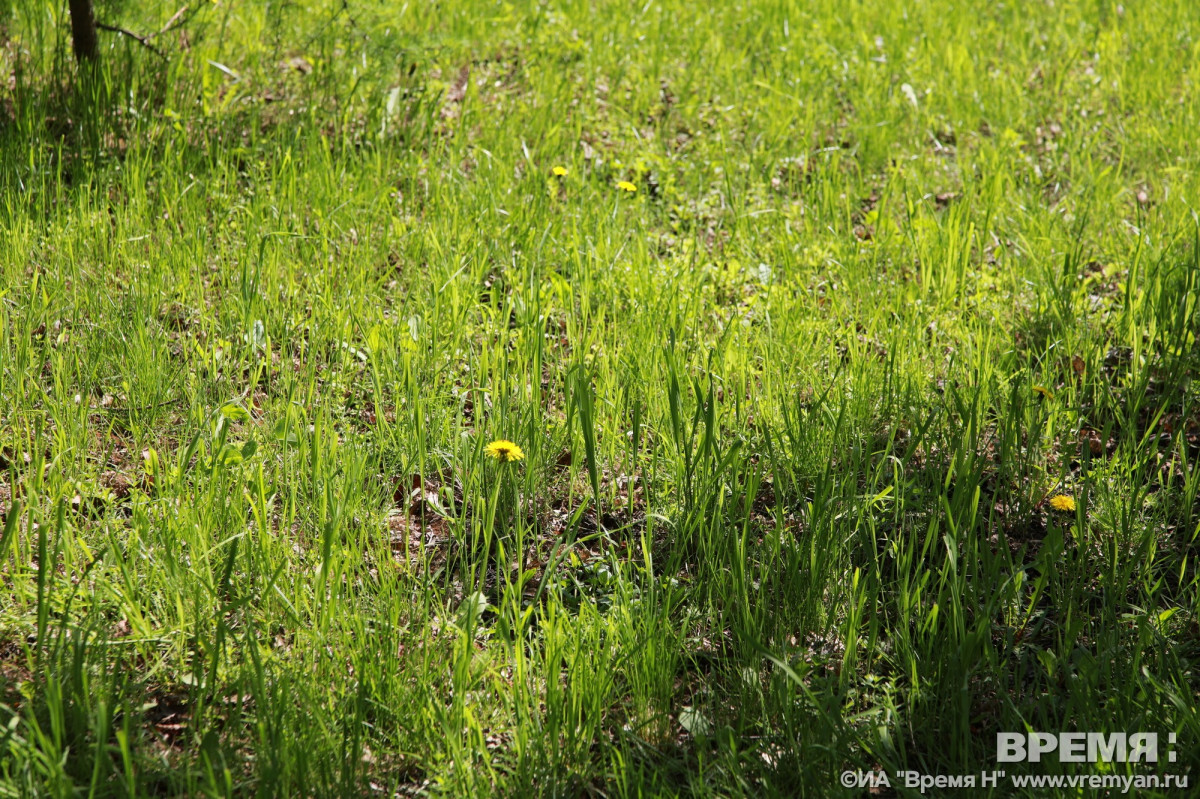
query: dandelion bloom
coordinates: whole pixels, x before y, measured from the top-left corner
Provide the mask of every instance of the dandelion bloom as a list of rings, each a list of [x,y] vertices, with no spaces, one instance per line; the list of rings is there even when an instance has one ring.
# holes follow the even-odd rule
[[[489,444],[485,450],[485,454],[497,460],[502,463],[512,461],[517,461],[524,458],[524,453],[518,445],[508,440],[498,440]]]
[[[1059,494],[1050,499],[1050,505],[1054,510],[1062,512],[1074,512],[1076,508],[1076,503],[1073,497]]]
[[[552,169],[552,173],[554,176],[561,177],[568,175],[568,170],[562,166],[556,166]]]
[[[631,193],[636,192],[637,188],[632,182],[623,180],[617,183],[617,188],[623,191]]]

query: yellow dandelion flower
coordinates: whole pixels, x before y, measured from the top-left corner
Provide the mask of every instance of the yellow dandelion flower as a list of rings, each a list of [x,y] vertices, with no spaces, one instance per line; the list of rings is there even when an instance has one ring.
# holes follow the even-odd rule
[[[633,193],[637,191],[636,185],[629,181],[624,180],[617,183],[617,188],[621,190],[626,192]]]
[[[1052,497],[1049,501],[1051,508],[1060,512],[1074,512],[1076,509],[1076,503],[1073,497],[1059,494]]]
[[[561,166],[555,166],[552,170],[552,175],[559,177],[563,177],[567,175],[568,171],[565,167]]]
[[[518,461],[524,458],[524,453],[518,445],[508,440],[497,440],[489,444],[485,449],[485,454],[497,460],[502,463],[512,461]]]

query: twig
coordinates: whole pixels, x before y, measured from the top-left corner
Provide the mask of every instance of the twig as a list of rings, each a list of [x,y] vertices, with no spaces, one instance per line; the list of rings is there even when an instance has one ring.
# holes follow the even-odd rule
[[[161,35],[169,31],[179,23],[187,21],[184,17],[189,8],[188,5],[184,5],[173,15],[157,33],[150,34],[146,38],[147,40]]]
[[[164,54],[148,41],[150,37],[141,36],[121,27],[113,26],[97,22],[95,27],[98,29],[116,33],[130,37],[165,61],[168,60]]]

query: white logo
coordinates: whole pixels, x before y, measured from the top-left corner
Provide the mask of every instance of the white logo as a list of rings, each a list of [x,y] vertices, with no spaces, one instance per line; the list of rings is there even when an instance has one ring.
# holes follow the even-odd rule
[[[1115,733],[1108,734],[1097,732],[1024,733],[1016,732],[1000,732],[996,738],[996,760],[1003,763],[1022,762],[1040,762],[1043,756],[1057,752],[1058,762],[1136,762],[1157,763],[1159,759],[1159,735],[1153,732]],[[1176,752],[1172,750],[1168,752],[1168,762],[1176,762]],[[1168,735],[1168,743],[1172,745],[1176,742],[1176,733]]]

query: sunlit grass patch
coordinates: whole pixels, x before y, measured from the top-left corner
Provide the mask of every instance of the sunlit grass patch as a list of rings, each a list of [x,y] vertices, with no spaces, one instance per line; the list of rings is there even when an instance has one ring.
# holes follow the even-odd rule
[[[1179,774],[1194,768],[1199,424],[1195,379],[1200,300],[1191,8],[1171,0],[1133,5],[807,4],[512,5],[319,3],[279,10],[220,0],[150,41],[168,57],[105,31],[98,73],[88,78],[65,59],[63,12],[17,3],[0,22],[10,102],[0,98],[0,705],[0,795],[839,795],[842,769],[968,773],[993,768],[998,730],[1176,732]],[[162,31],[179,7],[143,1],[97,11],[129,31]]]

